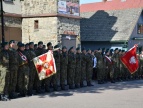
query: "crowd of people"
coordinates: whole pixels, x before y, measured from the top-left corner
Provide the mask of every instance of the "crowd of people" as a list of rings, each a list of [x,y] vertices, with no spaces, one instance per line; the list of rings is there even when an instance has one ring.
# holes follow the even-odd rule
[[[91,49],[87,49],[83,47],[82,49],[78,48],[71,47],[68,51],[65,45],[61,49],[57,44],[53,47],[51,42],[47,43],[47,50],[46,47],[41,40],[38,44],[34,44],[34,42],[32,42],[25,44],[18,42],[17,45],[13,39],[9,42],[4,42],[1,49],[0,54],[0,91],[0,100],[5,101],[19,97],[31,96],[34,94],[40,94],[44,92],[48,92],[64,90],[79,88],[89,86],[95,86],[92,84],[92,80],[97,80],[99,84],[103,84],[109,81],[114,84],[117,81],[136,79],[140,79],[143,78],[143,72],[142,68],[143,64],[143,53],[137,55],[140,62],[140,67],[137,72],[131,75],[127,68],[124,66],[120,60],[120,57],[125,54],[125,51],[117,48],[114,50],[110,49],[100,48],[97,50],[92,51]],[[41,55],[49,51],[49,50],[53,50],[56,65],[57,73],[52,76],[40,81],[34,64],[32,60],[36,57]],[[14,49],[16,45],[19,49]]]

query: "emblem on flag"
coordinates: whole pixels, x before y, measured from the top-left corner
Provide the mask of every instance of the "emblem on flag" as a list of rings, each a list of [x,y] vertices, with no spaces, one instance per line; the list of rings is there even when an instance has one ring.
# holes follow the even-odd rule
[[[139,68],[139,64],[136,53],[137,45],[134,45],[130,50],[125,53],[125,55],[123,55],[120,59],[125,66],[127,67],[131,74],[135,73],[138,69]]]
[[[51,76],[56,73],[56,68],[55,61],[53,55],[53,53],[50,49],[48,52],[33,59],[33,61],[35,65],[38,75],[40,80],[42,80]]]

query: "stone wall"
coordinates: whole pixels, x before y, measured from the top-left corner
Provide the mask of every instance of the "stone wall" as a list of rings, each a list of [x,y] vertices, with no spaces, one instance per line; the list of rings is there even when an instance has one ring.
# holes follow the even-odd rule
[[[80,36],[80,19],[73,19],[60,17],[58,19],[58,24],[57,28],[58,32],[57,30],[58,36],[58,41],[61,41],[61,37],[62,39],[61,34],[65,34],[65,31],[74,32],[74,34]],[[80,38],[77,37],[77,43],[76,41],[77,45],[80,44]]]
[[[51,14],[57,13],[57,0],[24,0],[22,3],[22,14],[25,15],[30,15],[45,14],[49,14],[53,13]]]
[[[54,46],[56,43],[57,45],[57,18],[55,17],[44,17],[46,18],[42,17],[44,18],[27,18],[23,19],[22,24],[22,42],[26,43],[32,41],[36,43],[40,42],[38,41],[43,41],[45,45],[46,44],[49,42],[52,42]],[[39,21],[39,29],[34,29],[34,21],[37,20]]]

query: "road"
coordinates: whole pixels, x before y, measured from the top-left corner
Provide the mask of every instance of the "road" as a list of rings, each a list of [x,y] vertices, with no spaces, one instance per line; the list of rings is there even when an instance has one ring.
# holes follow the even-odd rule
[[[95,86],[93,87],[89,87],[73,90],[65,91],[55,92],[48,94],[37,95],[30,97],[21,98],[12,100],[7,102],[0,102],[0,108],[143,108],[143,80],[138,80],[136,81],[118,82],[114,84],[109,83],[101,85],[99,85],[95,83]]]

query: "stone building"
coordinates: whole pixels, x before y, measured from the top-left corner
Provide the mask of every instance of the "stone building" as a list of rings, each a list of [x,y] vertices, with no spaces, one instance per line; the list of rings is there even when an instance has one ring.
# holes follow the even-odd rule
[[[104,48],[102,47],[109,48],[113,48],[113,49],[117,47],[121,49],[127,49],[131,48],[134,44],[139,44],[139,48],[142,49],[143,43],[143,0],[105,0],[104,2],[85,4],[81,5],[80,9],[81,11],[81,17],[83,17],[81,21],[81,40],[82,46],[93,49]]]
[[[3,4],[4,16],[4,25],[5,37],[5,41],[9,41],[9,40],[13,39],[17,41],[21,41],[22,39],[22,31],[21,29],[22,25],[21,10],[21,1],[19,0],[14,0],[16,1],[10,0],[3,0]],[[0,27],[0,41],[2,40],[1,25]],[[1,24],[1,19],[0,21],[0,26]]]
[[[49,42],[52,42],[53,44],[54,45],[59,44],[63,46],[65,45],[66,46],[69,48],[71,46],[80,46],[80,16],[71,15],[67,14],[62,14],[58,12],[58,2],[62,1],[71,1],[69,0],[29,0],[25,0],[23,1],[22,2],[22,18],[23,16],[22,25],[22,41],[25,43],[32,41],[33,41],[36,43],[39,41],[43,41],[45,45],[46,44]],[[79,1],[77,0],[70,0],[73,1],[69,3],[79,3]]]

